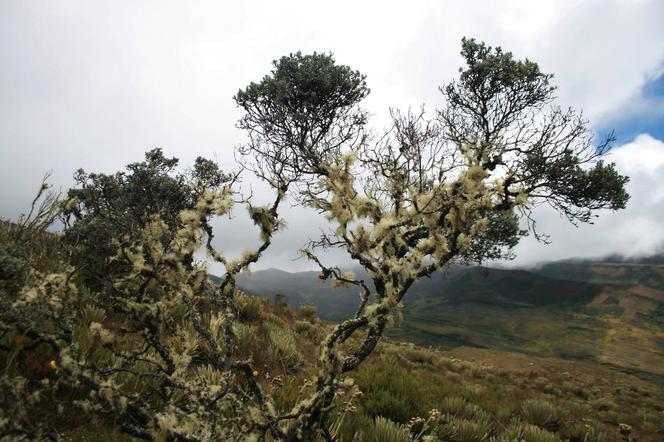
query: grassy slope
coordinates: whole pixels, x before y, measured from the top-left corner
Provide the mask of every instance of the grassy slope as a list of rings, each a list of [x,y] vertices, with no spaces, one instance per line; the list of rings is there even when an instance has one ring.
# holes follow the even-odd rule
[[[587,268],[575,264],[576,273],[570,272],[577,282],[514,272],[492,270],[483,282],[480,275],[467,272],[441,289],[437,297],[431,292],[418,294],[406,306],[404,323],[391,334],[395,337],[410,340],[422,345],[436,345],[446,349],[460,345],[525,352],[529,354],[595,361],[664,382],[664,331],[660,314],[664,309],[664,292],[642,284],[657,280],[652,276],[657,272],[640,265],[641,274],[627,276],[628,272],[621,264],[594,265]],[[606,281],[610,284],[598,285],[597,281]],[[607,272],[609,266],[615,273]],[[631,287],[634,282],[642,283]]]
[[[659,441],[664,433],[664,390],[661,385],[588,362],[529,356],[510,352],[461,347],[449,352],[419,347],[408,343],[385,339],[379,345],[375,353],[357,370],[349,374],[364,394],[352,400],[352,407],[347,407],[348,395],[337,399],[332,425],[338,441],[374,441],[374,418],[382,416],[402,425],[415,416],[426,417],[431,409],[442,410],[445,423],[436,428],[447,433],[453,424],[465,423],[466,433],[456,435],[451,439],[461,442],[479,441],[473,431],[487,431],[489,436],[500,437],[538,419],[527,413],[528,400],[534,400],[555,410],[555,420],[541,425],[545,436],[576,441],[617,441],[621,438],[618,424],[627,423],[634,428],[633,433],[642,441]],[[259,370],[258,382],[275,397],[278,410],[288,410],[307,388],[304,381],[317,371],[317,347],[322,337],[333,326],[311,315],[311,311],[294,312],[290,309],[253,301],[242,304],[240,312],[244,330],[238,342],[239,356],[253,359]],[[111,422],[80,414],[68,420],[53,414],[46,408],[39,411],[39,419],[52,420],[71,441],[132,440],[118,432]],[[293,337],[297,348],[295,357],[276,356],[270,351],[272,335],[275,330]],[[350,339],[348,346],[358,346],[358,339]],[[534,441],[543,441],[548,439],[526,439]]]
[[[451,349],[461,345],[578,360],[590,360],[664,382],[664,281],[664,271],[660,263],[602,263],[565,262],[550,264],[534,271],[469,268],[455,270],[446,274],[437,274],[416,284],[405,299],[404,320],[389,336],[423,345]],[[303,300],[315,304],[324,319],[334,321],[349,317],[357,304],[357,296],[354,289],[331,290],[328,285],[318,281],[314,272],[292,273],[268,271],[255,273],[252,277],[243,279],[240,284],[251,293],[263,293],[269,296],[279,291],[287,295],[292,306],[297,306]]]
[[[493,418],[495,434],[499,435],[516,420],[524,421],[523,405],[529,399],[535,398],[551,403],[558,411],[561,420],[556,434],[564,439],[579,440],[593,440],[592,431],[605,432],[606,440],[620,440],[618,423],[630,423],[641,440],[661,440],[664,430],[662,426],[664,391],[660,386],[641,379],[587,362],[528,356],[517,353],[461,347],[449,352],[436,351],[393,341],[381,345],[379,353],[353,376],[363,390],[369,392],[368,397],[358,408],[366,416],[385,415],[396,421],[402,421],[408,410],[423,417],[430,408],[444,410],[450,397],[460,397],[488,412]]]

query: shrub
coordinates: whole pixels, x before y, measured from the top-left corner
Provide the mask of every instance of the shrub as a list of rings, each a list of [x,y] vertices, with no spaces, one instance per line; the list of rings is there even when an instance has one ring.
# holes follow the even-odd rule
[[[546,377],[540,376],[536,378],[535,377],[534,383],[536,387],[540,389],[544,389],[549,383],[549,381]]]
[[[211,366],[206,364],[207,365],[199,366],[194,369],[195,377],[202,382],[207,385],[214,386],[223,384],[223,373]]]
[[[553,430],[557,429],[559,426],[559,421],[557,409],[554,405],[546,401],[539,399],[527,399],[522,405],[521,413],[525,421],[533,425],[543,428]]]
[[[477,400],[483,396],[486,392],[486,388],[483,385],[467,382],[463,384],[463,396],[468,399],[473,400]]]
[[[613,401],[608,398],[604,397],[600,397],[600,398],[595,399],[590,402],[593,408],[597,410],[598,411],[608,411],[614,408],[615,406],[613,402]]]
[[[415,362],[421,364],[432,364],[434,360],[434,353],[428,349],[420,348],[409,348],[403,351],[403,356],[410,361]]]
[[[180,215],[182,211],[193,209],[204,192],[217,190],[230,181],[232,176],[224,174],[213,161],[198,157],[188,173],[179,173],[175,170],[179,162],[178,158],[167,158],[159,147],[145,153],[145,161],[128,164],[125,171],[112,174],[88,173],[80,169],[73,175],[76,187],[69,190],[67,197],[73,202],[65,207],[64,214],[67,226],[64,237],[67,242],[73,246],[75,263],[87,286],[93,291],[112,290],[113,280],[127,273],[132,265],[123,259],[115,259],[117,250],[115,243],[127,237],[135,239],[146,224],[156,216],[169,227],[161,242],[164,247],[174,238],[176,230],[184,225]],[[191,265],[193,258],[189,256],[186,263]]]
[[[275,191],[273,202],[259,206],[233,188],[238,176],[227,177],[210,161],[198,159],[192,173],[177,174],[175,158],[165,158],[159,148],[147,153],[145,161],[113,175],[77,173],[66,211],[66,237],[78,252],[73,266],[44,273],[31,261],[31,278],[10,307],[4,298],[0,307],[1,334],[16,333],[48,347],[54,359],[48,362],[59,382],[30,383],[0,375],[0,392],[7,398],[0,409],[0,434],[54,439],[48,422],[32,422],[26,407],[41,396],[52,397],[63,383],[78,387],[86,399],[75,402],[87,411],[112,416],[122,430],[140,439],[175,440],[261,440],[268,436],[283,440],[313,439],[322,434],[336,391],[346,386],[343,375],[359,367],[375,348],[413,283],[455,262],[477,262],[508,257],[525,232],[519,225],[521,215],[530,219],[532,208],[546,202],[573,221],[590,222],[595,209],[624,209],[628,196],[623,185],[628,181],[611,165],[598,160],[611,144],[593,145],[587,123],[571,110],[543,109],[554,97],[549,75],[541,73],[536,64],[471,39],[462,40],[462,51],[466,64],[457,80],[442,88],[445,104],[432,121],[422,114],[393,112],[391,126],[376,144],[365,137],[368,114],[359,103],[369,92],[363,74],[336,63],[330,54],[295,54],[276,60],[272,72],[238,92],[234,100],[244,111],[238,125],[250,135],[237,151],[244,170],[252,171]],[[275,413],[273,399],[258,381],[252,360],[235,357],[249,349],[255,330],[237,322],[236,276],[258,260],[284,222],[279,216],[280,204],[290,196],[324,215],[332,226],[301,252],[320,266],[322,279],[359,288],[362,299],[354,316],[336,324],[319,348],[319,367],[294,415]],[[403,420],[428,411],[421,398],[431,394],[431,385],[395,371],[393,362],[372,373],[379,405]],[[212,218],[229,215],[234,205],[242,205],[259,232],[259,245],[233,258],[213,247]],[[265,318],[269,354],[292,367],[301,361],[294,335]],[[331,246],[343,249],[371,275],[372,288],[351,273],[323,266],[315,253]],[[486,439],[491,426],[479,410],[465,407],[474,420],[453,416],[448,425],[458,439]],[[116,324],[86,323],[80,301],[91,291],[108,318],[122,318]],[[212,293],[206,266],[193,258],[201,248],[225,273]],[[220,386],[200,381],[217,375],[195,369],[207,366],[224,373]],[[478,397],[487,391],[479,384],[464,385],[466,397]],[[30,225],[49,225],[56,210],[46,211]],[[261,313],[253,306],[247,306],[246,317],[255,318]],[[276,295],[277,304],[286,304],[284,296]]]
[[[468,403],[464,398],[452,396],[444,399],[440,408],[442,412],[446,414],[450,414],[456,416],[464,416]]]
[[[240,292],[236,294],[236,303],[238,310],[239,318],[243,321],[251,322],[261,319],[263,314],[263,306],[266,301],[262,298],[247,295]]]
[[[437,365],[442,368],[449,371],[455,372],[460,370],[460,366],[459,363],[452,359],[447,357],[438,357],[436,360]]]
[[[395,422],[405,424],[414,416],[418,415],[423,416],[429,411],[421,399],[427,394],[427,386],[413,376],[403,376],[403,372],[395,359],[386,357],[369,366],[364,366],[352,376],[365,394],[360,403],[360,409],[368,416],[372,418],[382,416]]]
[[[511,420],[514,415],[514,410],[509,407],[505,406],[499,407],[495,414],[496,420],[502,424],[506,424],[511,421]]]
[[[498,439],[499,442],[511,442],[515,441],[536,442],[561,442],[560,438],[554,434],[537,426],[527,423],[516,423],[509,426],[503,431]]]
[[[464,442],[480,442],[490,439],[492,428],[489,423],[482,421],[477,421],[455,417],[451,417],[445,422],[440,424],[434,431],[435,435],[440,439],[445,441]]]
[[[371,433],[365,440],[373,442],[410,442],[411,440],[410,434],[406,426],[393,422],[388,419],[379,416],[375,418],[371,427]]]
[[[24,252],[12,244],[0,244],[0,293],[13,294],[23,285],[29,266]]]
[[[306,304],[302,304],[298,311],[298,316],[302,319],[312,322],[316,320],[317,309],[314,305]]]
[[[307,334],[312,330],[313,326],[310,322],[305,321],[297,320],[294,325],[294,329],[296,333],[301,334]]]
[[[264,316],[263,321],[264,328],[269,332],[271,326],[274,326],[282,328],[286,327],[286,322],[281,317],[276,315],[272,313],[269,313]]]
[[[237,323],[233,325],[233,329],[235,337],[235,345],[237,349],[241,354],[246,355],[250,354],[253,347],[257,340],[257,327],[250,325],[241,323]]]
[[[319,343],[323,339],[324,335],[324,330],[323,328],[306,321],[296,320],[294,324],[294,328],[295,332],[305,337],[309,340],[314,343]]]
[[[286,364],[289,368],[296,368],[302,363],[302,356],[297,349],[296,343],[294,337],[291,332],[286,329],[271,325],[267,328],[269,340],[268,345],[268,353],[273,360],[281,361]]]
[[[595,422],[590,422],[584,421],[582,422],[575,422],[565,427],[561,432],[565,438],[567,438],[572,441],[593,442],[604,442],[606,439],[606,432]]]

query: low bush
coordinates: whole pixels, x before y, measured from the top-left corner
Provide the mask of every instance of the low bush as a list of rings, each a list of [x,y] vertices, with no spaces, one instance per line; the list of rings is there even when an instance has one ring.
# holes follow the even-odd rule
[[[297,312],[297,316],[301,319],[306,320],[312,322],[317,319],[317,310],[315,306],[308,304],[302,304]]]
[[[261,319],[263,315],[263,306],[265,303],[265,298],[250,296],[240,292],[236,296],[236,305],[238,309],[238,314],[241,321],[250,322],[257,321]]]
[[[492,433],[492,427],[489,422],[472,420],[463,418],[451,417],[445,422],[441,424],[434,430],[434,434],[441,440],[445,441],[462,442],[480,442],[488,440]]]
[[[511,442],[515,441],[536,442],[561,442],[561,439],[557,435],[539,427],[528,423],[515,423],[504,430],[498,439],[498,442]]]
[[[273,360],[281,361],[283,363],[288,367],[292,369],[298,368],[302,362],[302,356],[298,350],[294,336],[289,330],[273,326],[268,326],[268,336],[269,340],[267,350],[268,348],[268,353]]]
[[[557,408],[554,405],[544,400],[538,399],[528,399],[522,404],[521,413],[524,420],[529,423],[548,430],[556,430],[560,425]]]
[[[368,442],[410,442],[411,440],[410,434],[406,426],[393,422],[388,419],[378,416],[374,420],[370,430],[370,434],[367,434],[364,440]]]

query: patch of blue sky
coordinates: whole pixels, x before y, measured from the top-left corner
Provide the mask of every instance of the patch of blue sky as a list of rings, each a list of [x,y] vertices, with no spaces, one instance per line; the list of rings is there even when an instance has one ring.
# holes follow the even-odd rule
[[[626,107],[623,113],[619,111],[609,120],[594,129],[600,136],[613,130],[616,138],[616,145],[632,142],[637,135],[646,133],[657,139],[664,141],[664,73],[658,77],[646,83],[641,90],[639,96],[634,105]]]

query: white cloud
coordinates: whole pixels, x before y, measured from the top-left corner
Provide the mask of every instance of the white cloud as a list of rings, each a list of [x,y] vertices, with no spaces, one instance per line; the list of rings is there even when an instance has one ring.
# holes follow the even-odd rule
[[[293,51],[333,51],[338,61],[365,72],[372,91],[366,106],[376,116],[374,124],[382,127],[388,106],[435,106],[441,99],[436,87],[453,79],[460,64],[459,43],[461,36],[473,36],[538,61],[545,71],[555,73],[562,104],[585,108],[589,117],[598,124],[615,118],[626,105],[634,106],[643,83],[661,70],[664,53],[664,2],[656,0],[554,1],[499,0],[494,2],[410,1],[363,1],[313,2],[309,1],[187,2],[170,1],[112,2],[12,0],[0,2],[0,188],[4,191],[0,216],[13,217],[24,210],[43,173],[52,168],[54,185],[68,187],[74,169],[111,172],[141,158],[145,150],[158,145],[188,164],[198,155],[218,158],[226,168],[233,164],[233,148],[243,137],[233,126],[239,114],[231,99],[236,90],[270,70],[270,60]],[[317,233],[317,217],[296,212],[289,231],[278,240],[266,265],[288,265],[285,250]],[[241,238],[244,227],[238,223],[233,238]]]
[[[642,133],[633,142],[614,148],[608,158],[624,174],[630,177],[627,189],[631,196],[626,209],[614,212],[610,211],[603,211],[593,225],[582,225],[576,228],[563,219],[552,209],[544,207],[537,209],[535,216],[538,221],[538,228],[551,235],[552,244],[544,245],[531,238],[524,240],[517,248],[518,257],[514,263],[520,265],[541,261],[545,261],[575,257],[598,257],[614,254],[629,256],[648,255],[659,251],[664,243],[664,184],[661,179],[664,175],[664,142]]]

